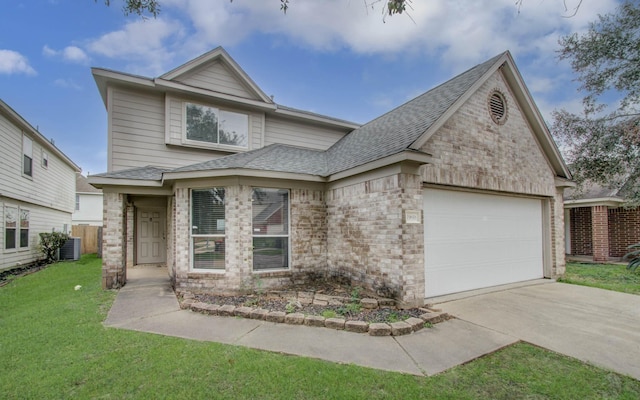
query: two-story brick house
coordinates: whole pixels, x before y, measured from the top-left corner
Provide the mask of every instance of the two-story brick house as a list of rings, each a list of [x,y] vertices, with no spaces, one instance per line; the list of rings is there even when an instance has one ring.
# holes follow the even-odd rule
[[[179,290],[233,292],[253,287],[258,282],[264,288],[283,286],[319,274],[344,276],[362,285],[396,295],[405,305],[422,305],[426,297],[562,274],[564,270],[563,191],[571,177],[508,51],[498,55],[363,126],[275,104],[220,47],[154,79],[96,68],[92,72],[108,112],[108,172],[88,177],[90,182],[104,191],[103,286],[108,288],[125,284],[127,267],[147,263],[165,264]]]
[[[2,226],[0,233],[0,270],[27,265],[43,257],[38,249],[39,233],[44,232],[60,231],[71,232],[71,217],[74,209],[75,175],[81,169],[54,145],[4,102],[0,99],[0,219]]]

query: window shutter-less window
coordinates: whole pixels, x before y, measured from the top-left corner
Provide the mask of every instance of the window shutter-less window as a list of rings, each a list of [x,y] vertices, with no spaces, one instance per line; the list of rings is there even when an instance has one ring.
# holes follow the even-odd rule
[[[32,169],[33,149],[32,140],[26,136],[23,136],[23,172],[25,175],[32,176]]]

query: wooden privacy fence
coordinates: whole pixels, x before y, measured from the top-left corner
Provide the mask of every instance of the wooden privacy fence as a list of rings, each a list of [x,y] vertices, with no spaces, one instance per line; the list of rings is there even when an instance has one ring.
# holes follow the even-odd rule
[[[81,238],[81,254],[97,253],[99,257],[101,254],[102,227],[97,226],[81,225],[72,225],[72,231],[71,236]]]

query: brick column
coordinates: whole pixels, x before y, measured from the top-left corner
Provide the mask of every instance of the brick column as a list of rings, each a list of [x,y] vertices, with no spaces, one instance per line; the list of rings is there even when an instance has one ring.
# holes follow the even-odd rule
[[[104,207],[103,214],[103,234],[102,251],[103,257],[102,278],[102,285],[103,289],[119,288],[126,282],[125,267],[125,235],[126,231],[125,222],[124,200],[127,195],[120,193],[105,192],[103,196],[103,203]]]
[[[604,262],[608,261],[609,253],[608,221],[608,206],[592,206],[592,235],[593,257],[593,261],[600,262]]]

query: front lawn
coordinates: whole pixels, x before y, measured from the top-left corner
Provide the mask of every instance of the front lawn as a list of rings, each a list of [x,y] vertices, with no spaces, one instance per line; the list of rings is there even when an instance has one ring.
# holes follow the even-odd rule
[[[568,263],[567,262],[565,276],[557,281],[568,283],[594,287],[621,292],[635,294],[640,294],[640,270],[634,272],[627,270],[625,265],[609,264]]]
[[[85,256],[78,262],[59,263],[37,273],[16,279],[0,289],[0,391],[2,399],[63,399],[73,398],[126,399],[159,399],[164,398],[201,399],[413,399],[420,398],[477,399],[548,398],[561,399],[640,398],[640,382],[527,344],[518,344],[431,378],[418,377],[214,343],[195,341],[103,327],[102,323],[116,295],[114,291],[102,291],[100,285],[100,261],[93,256]]]

